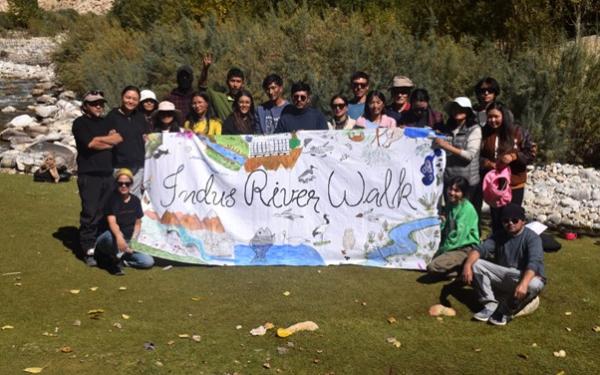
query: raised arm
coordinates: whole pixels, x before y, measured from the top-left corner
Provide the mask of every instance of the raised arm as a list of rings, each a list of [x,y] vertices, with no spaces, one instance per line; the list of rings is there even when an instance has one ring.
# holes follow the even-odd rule
[[[202,60],[203,66],[200,75],[198,83],[198,87],[200,91],[204,91],[207,89],[208,85],[208,71],[210,67],[212,64],[212,54],[208,53],[207,53],[203,56]]]

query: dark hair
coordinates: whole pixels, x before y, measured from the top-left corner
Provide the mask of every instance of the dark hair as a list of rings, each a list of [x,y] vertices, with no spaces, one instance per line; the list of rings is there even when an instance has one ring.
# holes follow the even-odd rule
[[[227,76],[227,80],[229,80],[232,78],[237,77],[242,79],[243,80],[245,79],[244,74],[242,70],[238,68],[232,68],[228,71]]]
[[[456,186],[462,193],[465,198],[468,196],[469,192],[469,184],[466,178],[465,178],[461,176],[455,176],[449,180],[447,185],[446,190],[453,186]]]
[[[474,112],[468,108],[462,107],[455,102],[452,102],[449,108],[448,115],[448,119],[446,123],[446,128],[451,129],[455,129],[458,125],[452,114],[455,108],[459,108],[461,111],[466,113],[467,117],[465,121],[465,124],[467,128],[477,124],[476,117]]]
[[[492,133],[497,132],[498,142],[498,155],[508,152],[514,148],[514,143],[515,129],[514,125],[511,121],[510,111],[502,102],[493,101],[486,109],[486,116],[492,110],[497,110],[501,112],[502,116],[502,122],[499,128],[495,129],[488,125],[483,128],[483,137],[484,139]]]
[[[495,79],[491,77],[484,77],[475,85],[475,89],[476,93],[479,91],[484,84],[488,85],[490,89],[496,96],[500,95],[501,89],[500,91],[500,86],[496,79]]]
[[[334,100],[339,99],[343,100],[343,101],[346,106],[348,105],[348,101],[346,97],[340,94],[336,94],[338,95],[334,95],[330,100],[330,106],[332,106],[334,101]]]
[[[367,80],[368,83],[369,81],[369,75],[366,73],[362,71],[357,71],[352,74],[351,79],[350,81],[352,82],[357,79],[363,79]]]
[[[306,91],[310,96],[311,90],[310,86],[306,83],[302,81],[297,81],[299,82],[294,82],[291,87],[291,93],[292,95],[297,92],[300,91]]]
[[[140,94],[140,90],[137,86],[129,85],[123,89],[121,93],[121,97],[123,97],[124,96],[126,92],[131,91],[135,91],[138,95],[138,96],[142,95]]]
[[[268,87],[273,83],[274,83],[278,86],[283,86],[283,81],[281,77],[279,75],[275,74],[270,74],[263,79],[262,86],[263,90],[267,90]]]
[[[382,91],[374,90],[368,93],[366,97],[365,103],[364,112],[362,116],[369,120],[371,120],[372,116],[371,110],[369,106],[369,104],[373,98],[379,98],[383,103],[385,108],[385,96]],[[385,111],[382,111],[381,115],[385,114]]]
[[[156,111],[154,117],[154,122],[153,124],[154,132],[160,132],[162,131],[161,112],[164,113],[166,112],[162,111]],[[170,132],[179,132],[182,125],[179,120],[179,116],[173,110],[173,120],[170,125]]]
[[[427,90],[422,88],[418,88],[414,90],[413,90],[410,96],[410,100],[411,106],[414,102],[419,101],[424,101],[428,103],[430,102],[430,97]]]
[[[234,96],[234,101],[232,105],[233,113],[232,112],[235,128],[242,134],[252,134],[255,128],[256,116],[254,105],[254,101],[252,96],[250,92],[246,90],[241,90]],[[250,110],[246,116],[242,115],[239,105],[239,100],[244,96],[250,98]]]

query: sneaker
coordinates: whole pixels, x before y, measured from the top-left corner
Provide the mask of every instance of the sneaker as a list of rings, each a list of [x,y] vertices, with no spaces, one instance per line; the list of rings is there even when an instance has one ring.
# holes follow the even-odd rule
[[[509,316],[497,310],[497,311],[492,314],[488,321],[490,323],[497,326],[503,326],[507,324],[509,320]]]
[[[84,257],[84,260],[87,266],[91,267],[95,267],[97,266],[97,262],[93,255],[91,256],[90,257],[89,255]]]
[[[539,296],[537,296],[527,304],[519,311],[514,315],[514,317],[518,317],[528,315],[533,313],[539,307],[540,301]]]
[[[494,313],[494,310],[489,309],[486,307],[485,306],[482,310],[475,314],[473,316],[474,319],[479,321],[486,322],[487,322]]]

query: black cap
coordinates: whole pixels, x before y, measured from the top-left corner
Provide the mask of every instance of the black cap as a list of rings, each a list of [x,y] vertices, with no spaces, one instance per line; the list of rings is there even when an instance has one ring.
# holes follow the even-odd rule
[[[509,204],[503,207],[501,213],[501,218],[504,219],[508,219],[517,218],[523,220],[525,220],[525,211],[523,207],[514,203],[509,203]]]

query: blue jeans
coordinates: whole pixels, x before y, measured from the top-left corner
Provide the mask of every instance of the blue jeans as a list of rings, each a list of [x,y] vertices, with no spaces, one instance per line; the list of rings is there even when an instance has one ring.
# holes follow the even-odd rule
[[[110,230],[107,230],[97,238],[95,247],[97,256],[106,256],[110,254],[115,255],[119,252],[115,239]],[[145,269],[150,268],[154,265],[154,260],[152,256],[134,251],[133,253],[125,253],[121,258],[124,264],[133,268]]]

